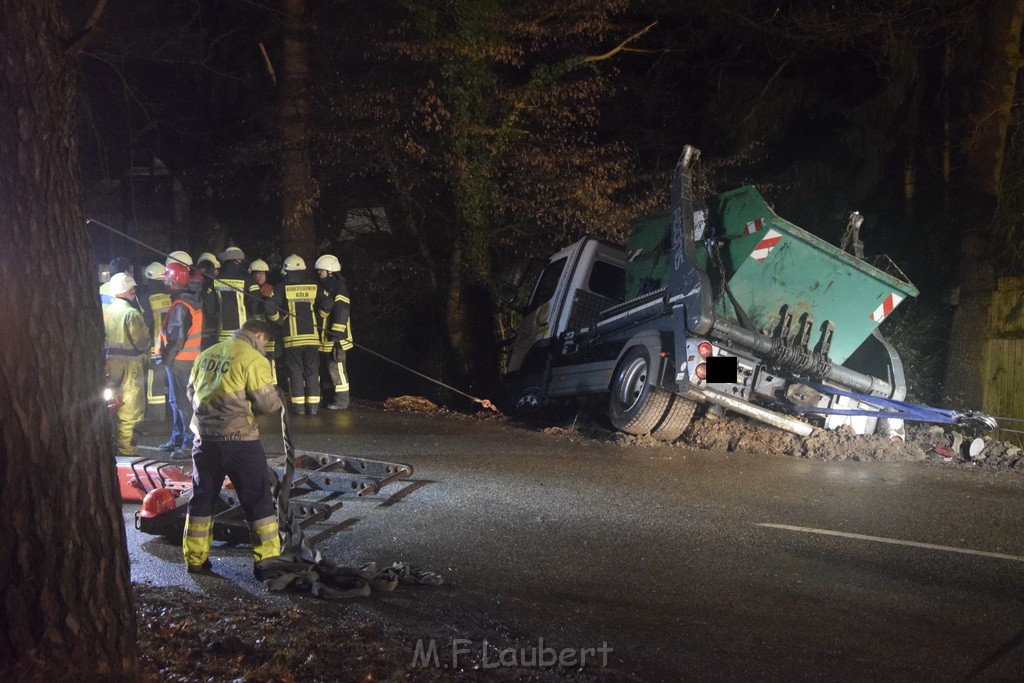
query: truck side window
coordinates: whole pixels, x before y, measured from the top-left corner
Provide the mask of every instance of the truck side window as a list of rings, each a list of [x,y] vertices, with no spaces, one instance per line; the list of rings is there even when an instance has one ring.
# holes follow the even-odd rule
[[[567,258],[563,258],[550,263],[545,267],[540,276],[532,297],[527,308],[527,313],[531,313],[544,303],[550,300],[553,296],[555,292],[563,270],[567,262]]]
[[[625,296],[625,273],[624,268],[602,261],[595,261],[587,285],[590,291],[618,302],[623,301]]]

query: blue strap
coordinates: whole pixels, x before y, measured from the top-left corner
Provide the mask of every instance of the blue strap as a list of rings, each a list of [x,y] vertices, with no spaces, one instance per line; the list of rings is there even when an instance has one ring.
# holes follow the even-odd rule
[[[793,406],[796,412],[837,415],[879,417],[894,418],[909,421],[949,424],[957,424],[962,414],[953,410],[936,408],[921,404],[917,404],[899,400],[850,392],[833,387],[813,382],[804,382],[804,384],[822,392],[854,399],[861,402],[876,406],[880,410],[846,409],[837,409]]]

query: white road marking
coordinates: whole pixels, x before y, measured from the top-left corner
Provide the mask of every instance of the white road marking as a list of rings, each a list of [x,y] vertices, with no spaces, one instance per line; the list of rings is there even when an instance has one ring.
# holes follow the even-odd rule
[[[1024,562],[1024,557],[1005,554],[918,542],[837,531],[769,523],[759,523],[758,526],[793,531],[877,542],[951,552],[1013,561]]]

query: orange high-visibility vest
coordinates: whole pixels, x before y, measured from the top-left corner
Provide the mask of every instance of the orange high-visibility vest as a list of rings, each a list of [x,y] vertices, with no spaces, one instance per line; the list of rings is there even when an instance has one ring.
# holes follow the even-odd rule
[[[202,311],[181,300],[175,300],[164,319],[164,327],[170,316],[170,311],[174,306],[182,305],[187,308],[191,316],[191,324],[188,330],[184,345],[174,360],[189,361],[194,361],[198,356],[201,350],[203,320]],[[165,327],[161,332],[160,338],[161,348],[166,347],[167,343]]]

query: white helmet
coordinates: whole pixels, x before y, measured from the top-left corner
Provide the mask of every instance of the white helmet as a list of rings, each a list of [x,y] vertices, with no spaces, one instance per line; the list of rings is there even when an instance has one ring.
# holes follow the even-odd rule
[[[304,261],[299,255],[291,254],[284,261],[282,269],[282,273],[286,273],[296,271],[305,270],[306,266]]]
[[[339,272],[341,269],[341,265],[337,257],[326,253],[318,258],[315,264],[315,270],[325,270],[331,273]]]
[[[233,261],[231,260],[242,261],[245,259],[245,254],[241,249],[235,246],[233,246],[226,249],[218,255],[221,261]]]
[[[206,261],[212,264],[216,268],[220,268],[221,264],[215,255],[209,252],[205,252],[200,254],[197,262],[200,263]]]
[[[144,276],[146,279],[153,280],[162,281],[165,265],[159,263],[154,261],[147,266],[144,271]]]
[[[248,269],[250,273],[259,272],[269,272],[270,268],[266,261],[261,259],[257,259],[252,261]]]
[[[191,256],[187,252],[178,250],[170,253],[165,263],[165,266],[175,262],[184,264],[188,266],[192,266],[194,262]]]
[[[109,287],[112,295],[118,296],[126,293],[137,286],[133,277],[125,272],[114,274],[109,281]]]

